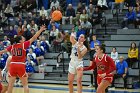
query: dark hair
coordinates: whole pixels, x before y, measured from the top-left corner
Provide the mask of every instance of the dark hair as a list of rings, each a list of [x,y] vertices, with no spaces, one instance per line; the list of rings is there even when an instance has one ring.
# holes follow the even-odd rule
[[[116,47],[113,47],[112,50],[114,48],[116,51]]]
[[[105,44],[101,44],[103,45],[96,45],[99,46],[100,50],[104,50],[103,51],[104,54],[106,50],[105,48]]]
[[[29,49],[32,49],[33,52],[33,48],[31,46]]]
[[[134,42],[131,43],[130,51],[133,49],[132,46],[133,43],[135,45],[134,50],[136,50],[136,43]]]
[[[82,15],[84,10],[86,15],[87,13],[86,9],[83,9],[82,13]]]
[[[85,40],[83,43],[86,47],[89,51],[90,49],[89,44],[86,38]],[[87,38],[85,36],[83,37]]]
[[[20,40],[22,40],[22,36],[16,36],[14,39],[15,43],[20,43]]]
[[[56,7],[54,6],[53,5],[51,11],[54,11],[56,10]],[[53,9],[54,9],[55,10],[53,10]]]
[[[92,37],[97,35],[93,34],[92,33]]]

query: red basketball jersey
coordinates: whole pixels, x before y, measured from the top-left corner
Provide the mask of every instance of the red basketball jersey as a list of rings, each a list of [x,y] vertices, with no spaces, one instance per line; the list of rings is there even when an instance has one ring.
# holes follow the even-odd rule
[[[104,54],[102,58],[99,58],[96,54],[94,61],[96,63],[97,69],[97,73],[100,74],[107,73],[108,74],[116,69],[113,59],[108,56],[105,54]]]
[[[30,45],[30,41],[27,41],[23,43],[18,43],[8,47],[7,49],[10,53],[11,51],[12,57],[11,62],[25,62],[26,58],[26,50]]]

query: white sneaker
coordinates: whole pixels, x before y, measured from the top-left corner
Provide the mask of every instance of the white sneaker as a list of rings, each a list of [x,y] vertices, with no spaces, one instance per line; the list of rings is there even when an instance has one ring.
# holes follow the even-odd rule
[[[108,89],[110,90],[115,90],[115,87],[111,87],[111,88]]]
[[[17,83],[15,81],[14,86],[17,86]]]
[[[17,85],[21,85],[21,81],[19,80],[17,83]]]
[[[126,30],[129,28],[125,27],[126,28],[122,28]]]
[[[93,85],[91,84],[87,87],[93,87]]]

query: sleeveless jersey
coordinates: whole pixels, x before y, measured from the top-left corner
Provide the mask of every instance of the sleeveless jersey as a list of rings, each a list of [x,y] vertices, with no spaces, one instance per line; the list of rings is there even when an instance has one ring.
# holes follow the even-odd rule
[[[29,46],[30,45],[30,41],[25,41],[27,42],[15,44],[7,48],[7,50],[11,52],[12,56],[11,62],[25,62],[26,58],[26,50]]]
[[[33,65],[32,67],[32,63],[27,61],[26,62],[26,72],[29,73],[33,73],[35,71]]]
[[[49,50],[49,46],[48,45],[45,41],[41,41],[41,44],[40,45],[44,47],[45,51],[48,51]]]
[[[82,62],[82,59],[78,59],[77,48],[78,50],[78,42],[76,43],[72,46],[71,56],[70,57],[71,59],[78,60],[78,61],[81,60]],[[80,49],[80,51],[83,51],[86,47],[83,45]]]
[[[45,54],[44,49],[42,46],[40,48],[38,47],[34,49],[34,53],[36,54],[36,57],[43,56]]]
[[[30,59],[30,60],[34,61],[36,58],[36,54],[34,53],[30,54],[32,53],[28,53],[27,55]]]

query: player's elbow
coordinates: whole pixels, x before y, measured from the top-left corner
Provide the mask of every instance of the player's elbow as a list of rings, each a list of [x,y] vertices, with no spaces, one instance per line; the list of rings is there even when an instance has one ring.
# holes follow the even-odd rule
[[[30,40],[30,44],[31,43],[37,39],[33,36]]]

